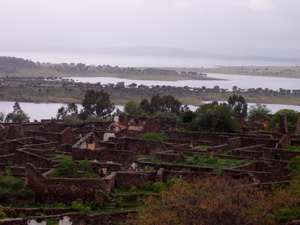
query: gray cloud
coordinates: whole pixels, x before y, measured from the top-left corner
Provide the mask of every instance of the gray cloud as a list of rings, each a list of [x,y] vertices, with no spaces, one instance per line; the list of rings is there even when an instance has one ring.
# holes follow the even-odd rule
[[[280,52],[291,50],[297,55],[300,50],[299,40],[300,36],[300,29],[298,23],[300,15],[298,11],[300,7],[300,1],[296,0],[25,0],[0,0],[0,26],[1,30],[0,37],[0,49],[24,46],[28,48],[42,46],[50,48],[59,48],[63,49],[80,48],[150,46],[170,47],[220,53],[225,52],[243,54],[254,52],[264,54],[264,49]]]

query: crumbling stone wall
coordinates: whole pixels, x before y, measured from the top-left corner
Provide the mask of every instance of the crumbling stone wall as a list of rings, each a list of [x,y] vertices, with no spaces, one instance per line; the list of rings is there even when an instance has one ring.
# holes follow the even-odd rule
[[[119,139],[115,146],[116,149],[125,150],[130,150],[136,152],[134,153],[139,153],[145,155],[154,155],[158,152],[168,151],[167,150],[167,149],[161,141],[153,140],[148,140],[133,138],[119,138]]]
[[[136,154],[132,151],[113,150],[107,149],[97,149],[93,150],[87,149],[83,149],[73,148],[72,153],[72,159],[75,160],[83,160],[84,158],[88,158],[88,160],[97,160],[100,162],[112,162],[119,163],[123,165],[129,165],[137,161]]]
[[[138,172],[124,171],[120,171],[116,173],[116,183],[117,187],[118,185],[129,189],[133,186],[139,187],[147,181],[156,181],[156,172]]]
[[[14,160],[13,158],[13,163],[14,165],[25,166],[25,164],[30,163],[37,167],[46,168],[51,168],[53,165],[52,161],[44,157],[28,152],[27,153],[25,149],[22,150],[20,149],[15,152]]]
[[[161,181],[164,182],[166,182],[171,179],[176,179],[180,178],[186,181],[187,182],[193,182],[203,178],[212,176],[216,176],[218,174],[210,173],[205,173],[197,172],[191,171],[193,172],[185,171],[177,171],[167,170],[163,170]]]
[[[180,165],[170,164],[158,163],[142,162],[138,162],[139,166],[139,167],[143,168],[148,167],[153,167],[157,170],[159,170],[161,168],[168,170],[179,171],[183,171],[185,170],[199,172],[214,173],[214,168],[210,167],[191,166],[189,165]]]
[[[69,126],[62,131],[58,133],[59,132],[50,132],[38,131],[34,131],[30,130],[26,132],[26,136],[29,137],[36,137],[55,142],[59,142],[61,144],[73,144],[74,142],[74,140],[72,130]]]
[[[228,169],[223,169],[221,174],[225,174],[229,175],[245,173],[251,174],[255,177],[257,178],[260,183],[273,182],[290,181],[291,179],[289,175],[289,171],[284,167],[287,165],[287,162],[275,161],[271,162],[259,161],[254,161],[256,162],[246,164],[246,165],[241,166]]]
[[[164,152],[159,152],[154,155],[159,159],[163,161],[170,162],[182,162],[186,161],[185,156],[182,154],[177,154],[173,152],[175,151],[168,151]]]
[[[35,168],[32,164],[26,164],[26,187],[31,189],[35,192],[36,196],[36,201],[43,203],[68,203],[75,200],[79,198],[85,201],[89,199],[95,199],[96,191],[99,196],[99,191],[101,190],[109,192],[113,189],[114,185],[114,174],[104,179],[98,178],[84,178],[80,179],[62,178],[46,178],[38,171]],[[105,193],[103,192],[103,201],[105,198]],[[98,204],[102,205],[104,203],[99,201]]]
[[[0,225],[17,225],[40,224],[46,224],[46,221],[57,221],[57,223],[65,225],[107,225],[120,224],[125,223],[128,218],[128,215],[137,213],[137,210],[130,210],[126,211],[118,212],[103,213],[90,215],[85,213],[67,213],[58,215],[44,216],[35,216],[22,218],[10,219],[4,219],[0,220]],[[37,221],[42,221],[42,223],[38,223]]]

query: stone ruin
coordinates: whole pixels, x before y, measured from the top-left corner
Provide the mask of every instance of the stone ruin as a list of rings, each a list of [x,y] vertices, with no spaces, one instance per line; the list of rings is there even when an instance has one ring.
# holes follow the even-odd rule
[[[275,183],[287,184],[292,180],[285,167],[294,157],[299,156],[300,152],[285,150],[285,147],[292,145],[300,146],[300,141],[295,138],[299,133],[300,121],[295,129],[295,134],[288,133],[286,119],[280,118],[280,126],[277,133],[257,133],[250,129],[246,132],[228,133],[193,132],[181,132],[173,130],[163,130],[159,118],[128,116],[116,116],[113,122],[98,122],[80,126],[70,127],[58,121],[46,121],[39,123],[31,123],[14,125],[2,124],[0,131],[1,140],[0,145],[0,173],[6,175],[6,163],[12,163],[10,174],[17,177],[26,177],[26,186],[35,192],[36,196],[35,202],[46,203],[67,203],[79,198],[83,200],[92,199],[100,206],[105,206],[113,201],[109,195],[118,185],[126,188],[139,187],[147,181],[160,182],[166,182],[173,178],[180,178],[189,182],[211,176],[228,176],[246,178],[249,184],[262,188]],[[69,213],[61,209],[61,211],[53,211],[54,215],[7,220],[0,220],[0,224],[33,224],[37,221],[57,220],[64,224],[109,224],[124,221],[129,213],[136,213],[136,211],[128,211],[90,215],[79,213]],[[58,155],[71,158],[75,163],[86,158],[91,162],[93,171],[99,174],[101,178],[54,178],[48,177],[59,165]],[[225,168],[218,174],[213,167],[207,167],[182,164],[189,157],[198,157],[246,160],[251,161],[241,166]],[[168,137],[167,142],[139,139],[136,135],[148,132],[164,132]],[[161,162],[151,162],[148,157],[156,157]],[[205,150],[190,147],[210,146]],[[8,215],[13,214],[14,210],[6,210]],[[261,119],[260,124],[267,124],[265,120]],[[228,150],[231,154],[225,154]],[[22,211],[27,209],[17,209]]]

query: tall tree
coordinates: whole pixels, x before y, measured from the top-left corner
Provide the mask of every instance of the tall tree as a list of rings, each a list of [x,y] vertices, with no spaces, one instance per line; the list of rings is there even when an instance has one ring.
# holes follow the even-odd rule
[[[142,99],[140,104],[140,108],[144,111],[150,114],[153,113],[152,107],[151,106],[148,100],[146,99]]]
[[[233,95],[229,97],[228,102],[229,106],[233,109],[236,117],[239,118],[246,118],[247,116],[247,110],[248,106],[243,96],[234,94]]]
[[[62,107],[58,109],[56,117],[58,119],[63,119],[65,116],[70,115],[77,115],[78,113],[78,108],[76,104],[74,103],[69,103],[67,107],[65,108],[63,105]]]
[[[133,100],[130,100],[125,104],[124,109],[125,113],[129,115],[141,115],[142,111],[140,105],[137,101]]]
[[[23,111],[18,102],[15,102],[13,108],[14,109],[12,113],[7,114],[6,119],[5,117],[5,122],[22,123],[29,122],[30,118],[27,114]]]
[[[248,120],[251,121],[256,118],[262,117],[263,116],[267,116],[271,111],[272,110],[268,109],[266,105],[262,105],[258,103],[254,106],[251,106],[249,110],[248,116]]]
[[[203,106],[199,109],[196,111],[196,115],[191,124],[191,129],[194,130],[200,131],[225,132],[231,132],[235,130],[238,126],[236,119],[234,118],[232,109],[228,106],[224,105],[218,105],[214,103],[210,104],[208,104]]]
[[[105,117],[111,114],[115,108],[114,104],[111,102],[110,97],[108,93],[102,89],[100,91],[96,91],[93,89],[86,91],[83,102],[82,103],[83,109],[81,113],[81,118],[85,119],[89,116],[93,116],[95,115],[101,117]]]

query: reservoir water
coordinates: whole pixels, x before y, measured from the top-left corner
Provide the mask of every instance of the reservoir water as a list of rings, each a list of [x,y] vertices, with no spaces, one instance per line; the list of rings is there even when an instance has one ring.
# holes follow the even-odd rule
[[[33,103],[21,102],[19,103],[24,112],[28,114],[30,118],[30,122],[35,120],[39,121],[42,119],[46,119],[55,118],[56,116],[57,110],[62,106],[67,106],[67,104],[61,103]],[[271,108],[272,113],[274,113],[281,109],[292,109],[297,111],[300,112],[300,106],[289,105],[269,104],[265,104],[270,110]],[[5,114],[5,115],[13,111],[13,106],[14,102],[10,101],[0,101],[0,112],[6,113]],[[194,111],[199,107],[197,106],[189,105],[190,109]],[[117,109],[123,110],[125,106],[121,105],[116,105]],[[249,109],[251,105],[255,105],[255,103],[248,103],[248,107]],[[79,111],[82,107],[79,103],[78,106]]]
[[[123,82],[127,85],[134,83],[138,85],[145,85],[150,86],[155,85],[164,86],[171,86],[182,87],[186,86],[194,88],[200,88],[205,85],[208,88],[213,88],[214,86],[218,86],[221,88],[227,89],[231,91],[233,86],[236,86],[242,89],[256,88],[260,87],[264,89],[267,88],[275,90],[279,90],[279,88],[288,89],[292,90],[295,89],[300,89],[300,79],[270,77],[249,76],[241,75],[215,74],[209,74],[206,76],[220,79],[224,80],[190,80],[168,81],[146,80],[136,80],[120,78],[106,77],[70,77],[76,82],[83,82],[96,83],[100,82],[102,84],[114,83],[115,84],[118,82]]]

